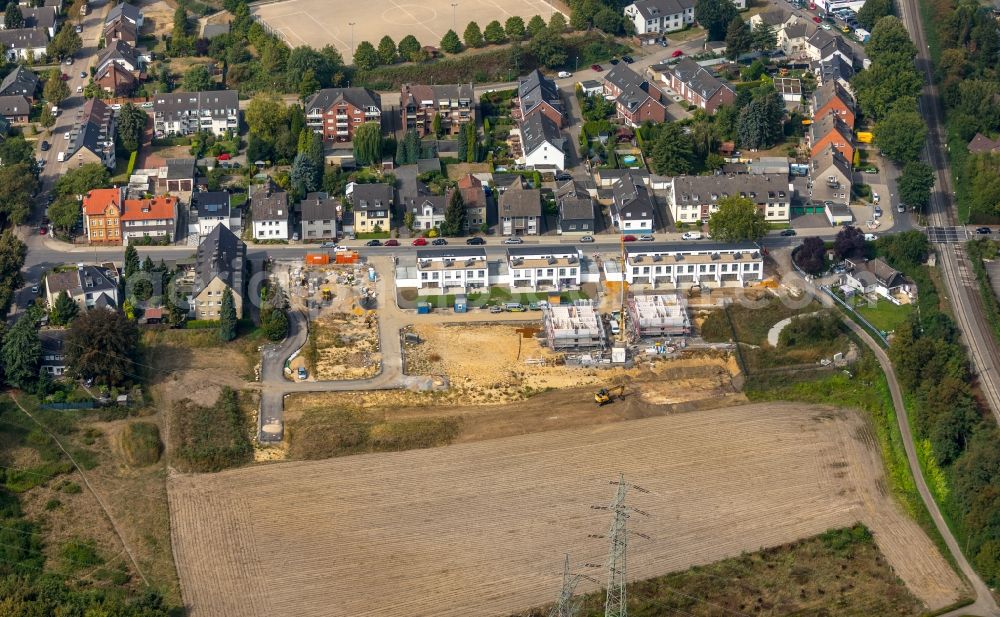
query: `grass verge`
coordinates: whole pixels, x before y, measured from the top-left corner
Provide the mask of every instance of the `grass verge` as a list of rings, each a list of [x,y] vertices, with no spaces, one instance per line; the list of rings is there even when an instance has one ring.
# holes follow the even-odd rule
[[[635,617],[650,617],[664,615],[687,615],[691,617],[712,617],[726,615],[768,615],[813,616],[852,615],[909,616],[920,612],[920,604],[893,573],[880,552],[867,528],[857,525],[851,528],[831,530],[814,537],[674,573],[628,584],[626,593],[629,614]],[[581,609],[577,614],[587,617],[604,616],[604,592],[598,591],[580,597]],[[549,607],[539,607],[517,617],[540,617],[548,614]]]
[[[459,434],[460,419],[452,417],[417,419],[385,420],[360,410],[336,409],[313,409],[303,415],[301,419],[291,422],[288,428],[289,458],[310,460],[321,459],[371,452],[386,452],[428,448],[447,445]]]
[[[252,461],[253,451],[250,434],[252,429],[248,414],[241,408],[239,395],[231,388],[224,388],[216,404],[210,407],[202,407],[185,400],[174,405],[171,426],[171,437],[173,444],[173,464],[182,471],[213,472],[246,464]]]

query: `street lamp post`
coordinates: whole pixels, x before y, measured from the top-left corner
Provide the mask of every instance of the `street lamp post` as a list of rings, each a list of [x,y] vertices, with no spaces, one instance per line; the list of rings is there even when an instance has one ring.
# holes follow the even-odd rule
[[[451,5],[453,9],[453,30],[457,28],[457,9],[458,3],[451,3]]]
[[[351,27],[351,51],[352,59],[355,52],[354,39],[354,27],[356,24],[356,22],[349,22],[349,26]]]
[[[574,72],[578,72],[578,68],[579,56],[575,57],[575,67]]]

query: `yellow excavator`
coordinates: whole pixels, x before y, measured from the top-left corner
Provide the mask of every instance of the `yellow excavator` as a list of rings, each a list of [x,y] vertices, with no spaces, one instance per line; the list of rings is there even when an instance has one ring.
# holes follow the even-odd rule
[[[625,396],[625,385],[620,385],[609,388],[602,388],[594,394],[594,399],[598,406],[602,406],[609,403],[613,402],[616,392],[618,400],[624,400]]]

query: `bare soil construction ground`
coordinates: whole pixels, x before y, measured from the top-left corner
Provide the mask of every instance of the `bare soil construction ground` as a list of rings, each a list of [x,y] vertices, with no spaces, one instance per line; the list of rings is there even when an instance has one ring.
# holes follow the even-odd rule
[[[630,544],[629,578],[643,579],[861,522],[868,526],[890,565],[916,596],[933,609],[954,602],[962,585],[931,542],[887,492],[877,445],[869,425],[855,412],[797,404],[760,404],[526,435],[431,449],[240,469],[209,475],[175,475],[168,479],[173,543],[185,601],[193,617],[208,616],[497,615],[550,603],[560,583],[563,554],[570,553],[575,563],[603,562],[608,541],[587,536],[607,533],[608,513],[590,507],[610,502],[618,472],[650,492],[631,492],[630,504],[649,513],[649,517],[632,517],[631,528],[651,536]],[[579,591],[591,591],[597,586],[584,580]]]
[[[322,317],[311,324],[317,337],[318,358],[315,378],[322,380],[343,380],[367,378],[377,375],[381,369],[381,355],[379,351],[379,340],[378,321],[375,313],[355,307],[348,312],[338,312]]]

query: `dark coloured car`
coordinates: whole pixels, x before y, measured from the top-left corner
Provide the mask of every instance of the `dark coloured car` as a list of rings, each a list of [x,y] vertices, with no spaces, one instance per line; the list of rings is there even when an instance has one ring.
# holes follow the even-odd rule
[[[555,174],[554,179],[561,182],[568,181],[572,180],[572,175],[564,172],[559,173]]]
[[[434,240],[433,240],[431,244],[437,246],[447,245],[448,243],[446,239],[444,238],[438,238]]]
[[[610,64],[614,66],[619,64],[620,61],[617,59],[612,59],[608,62],[610,62]]]
[[[46,141],[42,141],[40,146],[40,150],[44,152],[44,151],[48,151],[50,148],[50,144]]]
[[[603,67],[600,66],[602,65],[596,64],[592,64],[590,68],[595,71],[603,71]]]
[[[979,234],[991,234],[992,232],[991,228],[987,227],[980,227],[976,229],[976,233]]]
[[[388,239],[384,244],[384,246],[391,247],[396,247],[400,246],[398,240],[394,239]]]
[[[471,237],[466,240],[466,245],[485,245],[486,243],[485,239],[481,237]]]
[[[381,241],[377,239],[372,239],[374,240],[369,240],[365,245],[371,247],[382,246],[382,242]]]
[[[781,231],[780,235],[783,236],[795,236],[797,232],[793,229],[786,229]]]
[[[630,64],[634,63],[634,59],[630,56],[627,55],[622,57],[622,62],[623,60],[626,64]]]

